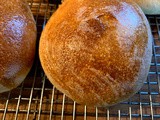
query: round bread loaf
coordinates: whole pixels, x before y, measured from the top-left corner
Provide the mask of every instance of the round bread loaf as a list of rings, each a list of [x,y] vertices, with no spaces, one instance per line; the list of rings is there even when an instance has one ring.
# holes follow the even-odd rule
[[[10,90],[16,87],[24,80],[31,68],[34,60],[36,40],[36,27],[34,19],[29,7],[25,1],[26,0],[0,0],[0,93],[3,92]]]
[[[135,2],[141,7],[145,14],[160,14],[160,0],[131,0]]]
[[[147,77],[150,65],[152,53],[152,37],[149,24],[144,14],[137,4],[130,2],[121,2],[117,0],[112,0],[112,2],[105,0],[65,0],[56,12],[52,16],[48,22],[41,36],[39,50],[40,60],[45,73],[52,84],[69,97],[81,104],[101,107],[110,106],[127,99],[138,91],[142,86]]]

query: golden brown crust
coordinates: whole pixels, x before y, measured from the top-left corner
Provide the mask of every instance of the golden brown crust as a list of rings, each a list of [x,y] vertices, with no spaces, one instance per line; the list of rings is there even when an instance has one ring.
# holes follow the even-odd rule
[[[0,92],[3,92],[9,89],[11,89],[17,87],[24,79],[28,73],[31,68],[34,58],[35,51],[36,35],[36,27],[34,19],[30,10],[27,4],[24,0],[1,0],[0,3],[0,54],[0,69],[1,67],[0,74],[0,84],[7,89],[0,89]]]
[[[39,53],[42,66],[49,80],[60,90],[68,96],[79,103],[84,104],[98,106],[109,106],[128,98],[140,89],[146,79],[149,69],[151,59],[152,45],[151,40],[152,40],[150,28],[147,19],[139,7],[135,3],[119,2],[115,0],[111,2],[104,0],[98,0],[94,1],[90,0],[66,0],[48,22],[43,32],[40,40]]]

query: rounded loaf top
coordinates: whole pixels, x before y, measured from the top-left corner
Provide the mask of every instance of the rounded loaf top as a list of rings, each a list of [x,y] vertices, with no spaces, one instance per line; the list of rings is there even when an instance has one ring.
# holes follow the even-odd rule
[[[112,2],[104,0],[65,0],[58,10],[53,14],[42,33],[39,49],[40,60],[43,68],[48,78],[58,89],[77,102],[82,104],[101,107],[113,105],[128,98],[138,91],[142,86],[147,77],[151,60],[152,46],[152,38],[150,28],[147,19],[139,7],[135,4],[131,2],[120,2],[117,0],[112,0]]]
[[[0,0],[0,69],[0,93],[3,92],[10,90],[16,87],[24,80],[32,66],[33,61],[34,61],[36,38],[36,27],[34,19],[29,7],[25,0]]]

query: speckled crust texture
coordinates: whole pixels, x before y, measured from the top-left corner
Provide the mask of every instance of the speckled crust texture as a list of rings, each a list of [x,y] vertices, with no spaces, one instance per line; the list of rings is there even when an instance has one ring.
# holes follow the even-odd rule
[[[141,9],[136,4],[127,2],[119,2],[115,0],[111,2],[104,0],[65,0],[64,2],[48,22],[43,32],[40,40],[39,53],[42,66],[49,80],[61,91],[71,98],[79,103],[88,105],[101,107],[108,106],[115,104],[130,97],[142,87],[144,81],[146,80],[151,60],[152,46],[152,38],[150,28],[147,20]]]
[[[27,1],[21,0],[0,0],[0,92],[4,92],[14,88],[16,87],[24,80],[32,66],[32,64],[34,60],[35,51],[36,37],[36,27],[35,22],[29,7],[26,2]]]
[[[160,0],[130,0],[136,2],[142,9],[143,10],[145,14],[160,14]]]

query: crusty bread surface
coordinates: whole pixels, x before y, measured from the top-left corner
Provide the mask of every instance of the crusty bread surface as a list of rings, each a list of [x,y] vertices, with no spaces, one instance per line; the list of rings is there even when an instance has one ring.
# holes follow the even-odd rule
[[[35,51],[36,39],[36,27],[34,19],[29,7],[25,0],[0,0],[0,93],[3,92],[10,90],[16,87],[24,80],[31,68],[34,60]]]
[[[143,12],[135,3],[129,2],[120,2],[117,0],[112,0],[112,2],[104,0],[65,0],[55,13],[52,16],[48,22],[40,38],[39,51],[40,60],[45,73],[52,84],[69,97],[81,104],[101,107],[110,106],[127,99],[137,92],[142,86],[147,77],[150,65],[152,53],[152,37],[149,24]]]

